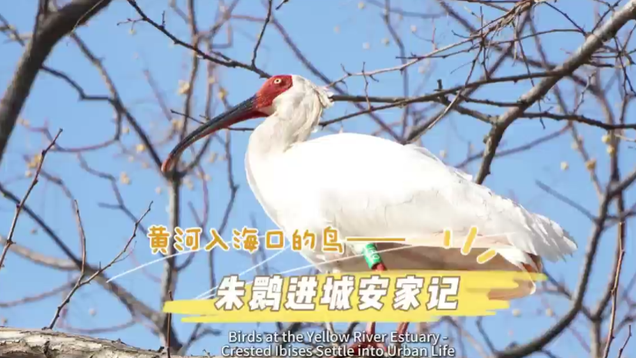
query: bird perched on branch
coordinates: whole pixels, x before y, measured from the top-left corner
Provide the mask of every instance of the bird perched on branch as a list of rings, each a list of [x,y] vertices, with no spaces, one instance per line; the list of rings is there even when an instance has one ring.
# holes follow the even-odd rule
[[[510,200],[495,194],[487,188],[473,182],[471,176],[445,164],[426,149],[415,145],[405,145],[375,136],[349,133],[334,134],[307,140],[319,122],[322,112],[332,104],[329,93],[300,75],[280,75],[269,78],[255,95],[200,126],[176,145],[162,166],[164,173],[173,171],[182,152],[196,141],[224,128],[252,118],[267,117],[251,134],[245,161],[248,182],[255,196],[268,216],[291,238],[294,233],[308,230],[317,234],[316,249],[303,249],[300,253],[322,271],[343,272],[396,269],[405,270],[496,270],[538,273],[543,270],[542,258],[555,261],[576,250],[576,244],[558,224],[541,215],[532,213]],[[409,240],[403,243],[389,242],[375,244],[346,242],[343,253],[321,251],[322,234],[325,227],[337,229],[340,237],[400,237]],[[522,281],[518,288],[490,291],[490,298],[510,300],[532,294],[535,289],[534,281]],[[461,240],[453,240],[450,247],[445,247],[445,229],[451,229],[454,237],[465,237],[474,225],[479,230],[468,256],[461,253]],[[477,263],[477,256],[491,249],[497,254],[485,263]],[[398,327],[399,333],[405,332],[408,325],[404,323]],[[366,329],[372,334],[376,326],[371,322]]]

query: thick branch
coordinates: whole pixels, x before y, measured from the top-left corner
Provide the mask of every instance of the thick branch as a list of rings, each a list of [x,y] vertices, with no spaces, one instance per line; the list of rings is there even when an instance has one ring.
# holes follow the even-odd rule
[[[0,101],[0,162],[1,162],[8,142],[18,117],[29,94],[32,86],[38,73],[57,42],[75,28],[88,20],[102,9],[110,4],[111,0],[74,0],[57,11],[50,14],[40,21],[38,33],[31,39],[22,56],[9,86]]]
[[[127,345],[119,341],[106,340],[45,330],[36,330],[5,328],[0,328],[0,357],[42,358],[78,358],[82,357],[104,358],[108,357],[129,358],[154,358],[163,356],[161,352],[141,349]],[[171,355],[172,358],[186,358],[186,356]],[[204,356],[187,356],[193,358]]]

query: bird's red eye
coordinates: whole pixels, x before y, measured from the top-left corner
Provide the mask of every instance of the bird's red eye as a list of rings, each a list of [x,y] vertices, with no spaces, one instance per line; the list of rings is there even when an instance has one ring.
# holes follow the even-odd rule
[[[274,80],[273,83],[278,85],[279,84],[283,83],[282,82],[282,79],[278,78]]]

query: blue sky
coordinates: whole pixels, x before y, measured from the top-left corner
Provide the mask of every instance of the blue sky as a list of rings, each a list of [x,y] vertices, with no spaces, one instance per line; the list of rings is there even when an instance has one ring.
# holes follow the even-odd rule
[[[107,68],[125,104],[155,141],[165,136],[168,126],[142,71],[149,70],[172,108],[181,112],[184,98],[176,93],[179,81],[188,78],[191,54],[145,23],[136,23],[134,36],[130,33],[131,25],[117,23],[138,17],[129,3],[119,0],[76,32]],[[579,153],[571,149],[572,136],[568,133],[528,151],[496,159],[485,184],[501,195],[512,197],[530,210],[548,216],[570,231],[580,248],[567,262],[547,263],[549,272],[574,290],[592,224],[585,216],[541,190],[536,184],[538,180],[596,214],[599,202]],[[343,76],[342,65],[349,71],[376,69],[398,65],[398,49],[393,40],[385,47],[382,39],[391,37],[381,19],[381,9],[369,3],[361,10],[356,0],[310,1],[292,0],[274,14],[306,57],[331,80]],[[64,128],[59,144],[65,147],[90,145],[109,139],[114,132],[113,112],[107,104],[77,101],[77,94],[64,82],[41,72],[21,115],[34,128],[48,123],[51,132]],[[82,171],[74,154],[52,153],[46,160],[45,171],[62,178],[79,202],[87,238],[88,260],[93,264],[109,262],[120,250],[132,232],[132,221],[121,212],[103,208],[98,203],[115,203],[109,183]],[[92,167],[117,177],[125,171],[132,181],[131,185],[118,184],[127,207],[138,217],[153,200],[152,210],[142,224],[168,224],[166,184],[154,169],[145,169],[140,162],[149,161],[146,152],[131,162],[118,146],[83,155]],[[556,320],[544,314],[547,301],[557,315],[568,308],[568,301],[547,296],[535,296],[512,302],[511,309],[484,319],[484,325],[500,350],[512,342],[522,343],[541,333]],[[463,162],[470,144],[479,152],[490,128],[473,118],[452,114],[426,135],[422,143],[434,153],[445,150],[447,164]],[[33,264],[11,253],[0,273],[0,301],[10,301],[58,287],[73,275]],[[95,283],[78,291],[70,305],[67,324],[88,329],[124,324],[130,318],[124,306]],[[75,252],[79,252],[79,241],[71,203],[57,186],[42,179],[27,202]],[[274,228],[246,184],[243,159],[249,132],[232,132],[233,176],[240,187],[224,239],[231,239],[230,229],[256,223],[261,232]],[[466,34],[451,18],[443,16],[435,20],[391,17],[409,53],[424,54],[434,49],[429,41],[434,31],[438,48],[460,40],[452,33]],[[47,144],[41,135],[18,126],[0,168],[0,180],[20,197],[29,185],[23,156],[36,153]],[[464,83],[473,54],[465,54],[414,66],[409,69],[411,93],[432,93],[440,78],[446,88]],[[99,73],[84,57],[72,41],[67,38],[58,44],[46,65],[69,74],[90,94],[103,95],[108,93]],[[295,57],[272,26],[266,32],[256,64],[269,73],[297,73],[321,84]],[[10,326],[39,327],[47,325],[63,296],[57,295],[44,301],[0,310]],[[210,227],[219,227],[228,197],[226,161],[204,164],[209,175]],[[256,74],[244,70],[219,68],[214,76],[228,91],[228,102],[235,104],[253,94],[263,82]],[[594,305],[607,283],[615,245],[615,227],[605,233],[585,302]],[[192,264],[179,278],[175,299],[190,299],[209,288],[207,256],[199,253]],[[546,119],[544,130],[538,120],[520,120],[507,130],[501,149],[515,147],[562,128],[565,123]],[[227,56],[249,63],[260,24],[233,19],[232,47],[223,51]],[[62,251],[29,219],[23,215],[15,237],[18,243],[47,255],[64,258]],[[116,281],[151,307],[159,308],[159,285],[139,271]],[[597,159],[597,173],[603,185],[607,177],[609,159],[600,129],[578,126],[588,152]],[[0,13],[22,32],[31,31],[37,1],[6,2],[0,2]],[[543,43],[552,62],[561,61],[584,40],[580,34],[562,33],[543,36]],[[475,97],[512,102],[533,86],[529,81],[492,85],[475,93]],[[201,341],[188,353],[201,355],[203,348],[215,355],[227,339],[226,330],[272,330],[273,325],[224,325],[212,327],[225,332]],[[99,335],[108,338],[119,338],[132,345],[156,349],[160,342],[141,324],[121,331]],[[16,43],[2,42],[0,49],[0,85],[6,89],[23,49]],[[246,270],[253,264],[245,254],[230,252],[216,255],[215,266],[217,277]],[[559,1],[556,5],[589,31],[594,23],[592,2]],[[390,72],[369,83],[370,95],[402,96],[401,76]],[[194,181],[194,190],[184,189],[182,227],[196,226],[187,206],[190,201],[200,212],[203,200],[200,181]],[[538,29],[573,28],[555,11],[544,5],[534,14]],[[577,357],[585,352],[570,331],[551,344],[550,349],[564,357]],[[285,270],[307,264],[298,254],[289,251],[272,262],[272,270]],[[218,3],[198,1],[197,19],[201,28],[211,26]],[[361,116],[344,123],[344,131],[370,133],[378,128],[368,117]],[[392,6],[420,12],[441,13],[434,1],[426,1],[424,6],[411,0],[393,1]],[[634,273],[632,230],[634,224],[629,224],[623,280],[628,281]],[[177,37],[189,42],[188,27],[169,10],[166,25]],[[140,234],[135,241],[134,255],[139,264],[153,260],[146,239]],[[156,22],[167,7],[167,1],[142,0],[139,4]],[[636,158],[634,144],[621,144],[623,175],[633,169]],[[233,14],[264,16],[264,8],[258,1],[242,1]],[[194,94],[194,116],[203,112],[205,74],[202,68]],[[354,106],[339,102],[323,116],[326,120],[356,111]],[[0,220],[7,231],[13,215],[14,204],[0,200]],[[580,113],[603,120],[601,108],[590,98],[584,103]],[[508,61],[497,76],[525,73],[525,67]],[[354,94],[364,94],[364,80],[356,78],[347,81],[347,90]],[[138,265],[130,258],[110,268],[110,277]],[[480,8],[457,2],[455,9],[468,18]],[[589,329],[586,320],[579,318],[573,326],[587,341]],[[132,131],[121,140],[132,152],[140,139]],[[378,113],[389,124],[400,117],[400,108]],[[193,325],[178,322],[175,327],[182,341],[189,335]],[[573,88],[566,81],[559,86],[573,108]],[[524,53],[536,57],[533,41],[525,40]],[[466,319],[469,334],[479,337],[473,319]],[[160,277],[162,264],[148,266],[148,273]],[[543,111],[555,105],[554,95],[541,104]],[[626,205],[631,206],[636,196],[633,189],[626,194]],[[480,165],[477,160],[465,169],[474,174]],[[211,149],[223,155],[223,147],[217,140]],[[173,142],[158,149],[164,159]],[[492,20],[497,12],[483,8],[485,16]],[[502,108],[488,108],[487,114],[501,114]],[[614,105],[620,100],[613,90],[609,101]],[[561,162],[569,163],[569,170],[561,170]],[[521,317],[512,316],[513,309],[520,309]],[[214,42],[227,42],[223,33]],[[508,39],[511,32],[506,30],[500,39]],[[215,98],[215,111],[223,109]],[[468,346],[469,357],[478,354]],[[394,327],[382,324],[381,331]]]

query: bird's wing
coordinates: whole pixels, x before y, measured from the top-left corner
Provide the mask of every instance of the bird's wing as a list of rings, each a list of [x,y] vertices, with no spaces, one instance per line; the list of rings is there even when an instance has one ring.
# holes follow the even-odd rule
[[[287,214],[292,217],[300,212],[310,212],[323,224],[332,225],[347,236],[396,237],[417,238],[436,235],[450,228],[454,234],[466,234],[472,226],[477,226],[480,236],[506,236],[513,251],[519,250],[555,261],[576,250],[576,244],[558,224],[541,215],[531,213],[513,201],[494,194],[491,190],[472,181],[469,175],[446,165],[426,149],[411,145],[404,145],[377,137],[348,133],[326,136],[295,145],[285,152],[284,164],[288,169],[287,175],[280,180],[286,199]]]

